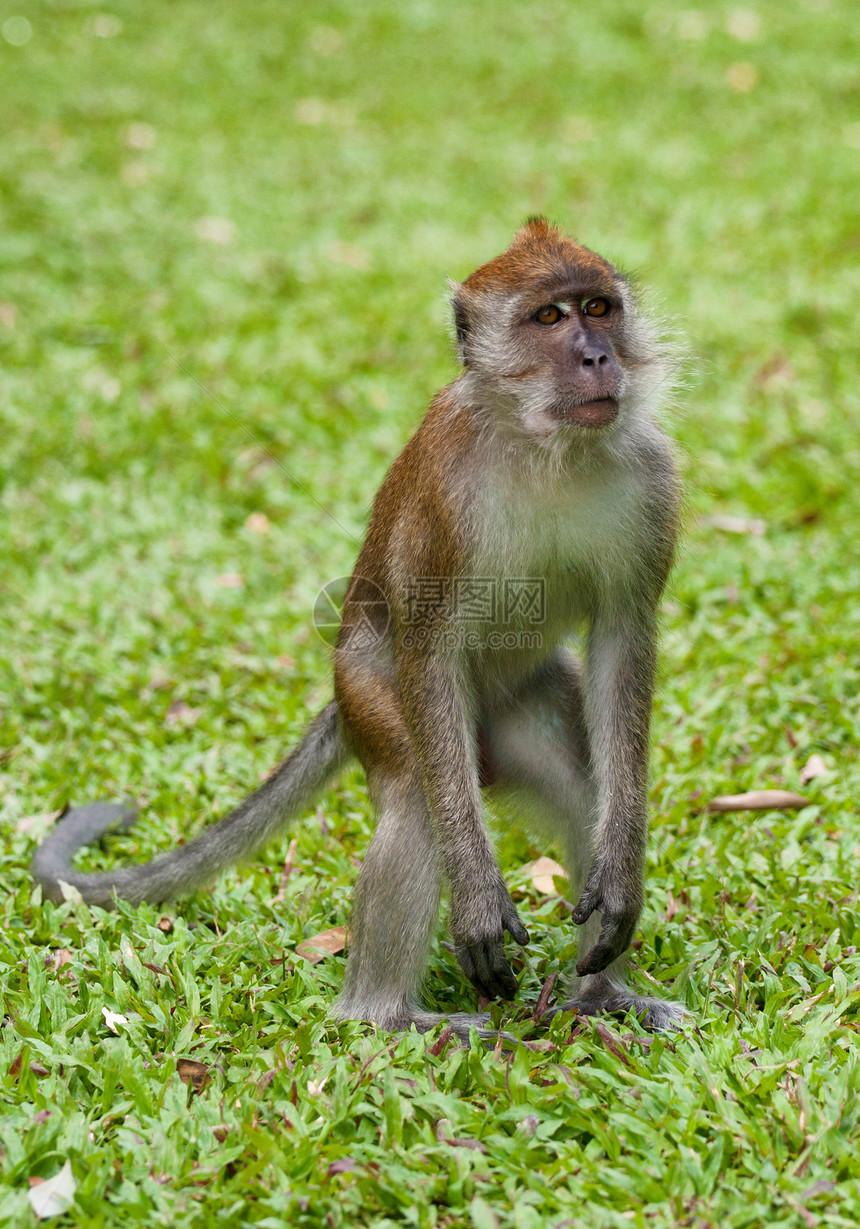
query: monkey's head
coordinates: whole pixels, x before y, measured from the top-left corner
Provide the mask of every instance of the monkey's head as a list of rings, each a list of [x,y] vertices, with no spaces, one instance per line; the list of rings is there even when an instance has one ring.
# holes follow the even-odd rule
[[[573,241],[543,218],[532,218],[516,235],[509,249],[473,273],[462,285],[452,284],[452,302],[459,354],[469,381],[484,404],[494,406],[520,429],[539,438],[566,432],[603,432],[641,406],[650,383],[642,371],[661,357],[647,324],[641,318],[626,280],[604,259]]]

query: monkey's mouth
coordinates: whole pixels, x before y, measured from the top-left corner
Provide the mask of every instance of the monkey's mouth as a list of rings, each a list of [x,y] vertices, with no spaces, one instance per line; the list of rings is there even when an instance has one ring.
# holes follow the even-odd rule
[[[618,412],[618,401],[614,398],[609,396],[575,404],[564,404],[554,407],[556,415],[563,421],[570,424],[588,428],[598,428],[606,426],[616,419]]]

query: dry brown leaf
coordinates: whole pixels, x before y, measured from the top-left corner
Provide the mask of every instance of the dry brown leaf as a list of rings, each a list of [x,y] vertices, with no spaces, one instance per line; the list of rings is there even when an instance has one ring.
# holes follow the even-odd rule
[[[281,873],[279,889],[276,895],[273,899],[273,903],[279,903],[283,902],[286,896],[286,890],[290,876],[294,867],[294,861],[298,843],[296,839],[292,839],[290,843],[286,859]]]
[[[202,1092],[210,1081],[209,1068],[199,1061],[181,1058],[176,1063],[177,1072],[182,1082],[190,1086],[197,1092]]]
[[[295,110],[295,118],[299,124],[314,125],[323,123],[327,116],[327,105],[322,99],[307,98],[298,101]]]
[[[213,217],[202,217],[194,223],[194,232],[199,238],[219,244],[230,244],[235,237],[236,228],[233,222],[229,219]]]
[[[166,934],[172,933],[173,927],[173,920],[169,917],[164,915],[159,918],[157,924],[157,928]]]
[[[370,255],[366,250],[351,244],[343,242],[338,242],[329,247],[326,254],[334,262],[346,265],[357,270],[366,270],[370,263]]]
[[[300,943],[296,949],[297,953],[313,964],[319,963],[327,954],[336,954],[342,951],[346,945],[347,933],[347,928],[342,926],[326,930]]]
[[[72,962],[73,958],[73,954],[70,950],[61,948],[47,953],[45,959],[45,964],[47,968],[51,968],[55,971],[59,971],[64,966]]]
[[[554,876],[566,878],[566,873],[563,867],[553,860],[547,857],[540,857],[533,862],[525,864],[522,869],[527,871],[536,890],[544,895],[553,895],[558,893],[553,880]]]
[[[278,1073],[277,1068],[271,1068],[265,1072],[256,1083],[255,1088],[255,1093],[259,1098],[272,1082]]]
[[[759,79],[758,71],[752,63],[745,61],[731,64],[726,72],[725,77],[727,84],[733,89],[742,93],[747,93],[754,89]]]
[[[270,527],[270,522],[265,513],[259,512],[253,512],[245,519],[245,527],[251,531],[258,534],[268,534]]]
[[[726,31],[741,42],[750,42],[755,40],[761,29],[761,20],[757,13],[750,9],[740,8],[732,11],[726,21]]]
[[[548,1051],[552,1051],[558,1048],[553,1042],[548,1039],[543,1039],[534,1041],[523,1041],[522,1044],[528,1049],[535,1052]]]
[[[61,1216],[70,1208],[74,1200],[76,1185],[70,1162],[66,1161],[61,1170],[50,1178],[44,1180],[33,1176],[28,1179],[28,1199],[35,1217],[39,1220]]]
[[[553,988],[557,976],[554,972],[547,977],[540,992],[533,1014],[534,1021],[539,1021],[547,1009]]]
[[[203,710],[189,705],[182,699],[171,702],[165,716],[165,724],[172,725],[191,726],[198,720]]]
[[[149,680],[144,689],[145,692],[150,692],[169,689],[174,686],[175,680],[168,674],[160,668],[156,668]]]
[[[703,519],[701,523],[706,527],[717,529],[724,532],[738,534],[747,534],[755,536],[762,536],[766,532],[767,526],[766,522],[759,518],[749,518],[727,515],[714,515]]]
[[[457,1045],[456,1038],[451,1028],[446,1025],[436,1042],[430,1047],[428,1052],[435,1057],[438,1057],[445,1049],[449,1042],[453,1040]]]
[[[451,1147],[458,1148],[462,1148],[483,1153],[487,1153],[487,1147],[481,1141],[468,1137],[442,1136],[439,1141]]]
[[[154,145],[156,137],[155,129],[150,124],[142,122],[136,122],[129,125],[125,133],[126,144],[131,148],[143,150],[149,149]]]
[[[108,1007],[103,1007],[102,1012],[107,1028],[116,1035],[119,1035],[118,1024],[127,1025],[129,1020],[125,1015],[111,1011]]]
[[[333,100],[318,98],[305,98],[297,102],[294,112],[295,119],[300,124],[313,126],[323,124],[329,124],[347,126],[354,120],[354,111],[348,104]]]
[[[29,835],[35,832],[41,832],[55,822],[63,813],[62,809],[53,811],[29,816],[21,818],[17,823],[17,829],[21,834]]]
[[[343,35],[336,27],[320,25],[313,29],[308,40],[311,49],[319,55],[328,56],[334,55],[342,51],[345,45],[345,40]]]
[[[791,384],[795,379],[795,373],[786,355],[780,352],[776,352],[771,357],[760,369],[755,378],[755,385],[766,389]]]
[[[333,1162],[329,1165],[327,1170],[328,1176],[334,1176],[349,1172],[357,1167],[359,1163],[355,1158],[349,1157],[344,1157]]]
[[[802,769],[800,775],[800,781],[803,786],[816,778],[826,774],[828,771],[827,766],[823,758],[820,754],[814,753],[808,760]]]
[[[237,457],[239,461],[249,472],[249,478],[255,480],[267,469],[276,463],[273,457],[266,449],[258,447],[242,450]]]
[[[620,1039],[614,1035],[608,1027],[598,1020],[592,1020],[593,1029],[600,1038],[604,1045],[611,1053],[628,1067],[633,1066]]]
[[[152,171],[151,166],[142,160],[138,159],[133,159],[123,164],[120,172],[125,183],[132,187],[138,187],[148,182],[151,177]]]
[[[814,1182],[797,1197],[802,1204],[817,1195],[829,1192],[836,1188],[836,1183],[834,1182],[822,1179]]]
[[[795,793],[782,790],[755,790],[747,793],[717,797],[710,802],[707,808],[709,812],[731,812],[747,810],[777,810],[802,808],[808,805],[807,799]]]

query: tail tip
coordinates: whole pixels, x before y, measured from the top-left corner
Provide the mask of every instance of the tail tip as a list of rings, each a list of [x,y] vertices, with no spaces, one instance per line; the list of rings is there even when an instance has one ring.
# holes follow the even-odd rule
[[[110,830],[126,831],[136,822],[137,809],[126,803],[110,803],[100,802],[66,810],[34,853],[30,868],[33,878],[42,886],[44,895],[55,901],[62,900],[59,882],[72,880],[71,862],[77,850],[95,842]]]

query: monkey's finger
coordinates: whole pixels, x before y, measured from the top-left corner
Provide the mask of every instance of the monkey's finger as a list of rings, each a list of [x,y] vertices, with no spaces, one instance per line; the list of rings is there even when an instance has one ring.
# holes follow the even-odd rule
[[[463,972],[469,981],[475,983],[476,973],[474,961],[468,948],[459,944],[455,949],[455,954]]]
[[[578,903],[572,911],[571,917],[575,925],[583,925],[595,910],[601,908],[602,896],[596,871],[592,869],[581,892]]]
[[[599,972],[603,970],[625,951],[632,935],[627,931],[622,932],[614,926],[604,926],[597,944],[577,963],[577,971],[580,975]]]
[[[483,991],[487,998],[509,1000],[515,998],[519,988],[517,980],[509,966],[506,970],[496,970],[485,983]]]
[[[514,940],[521,946],[527,945],[530,941],[530,936],[515,911],[512,916],[505,921],[505,928]]]
[[[597,894],[591,892],[586,888],[579,902],[571,913],[571,918],[575,925],[581,925],[585,923],[598,906],[599,902]]]
[[[491,941],[477,944],[472,949],[477,974],[489,992],[488,997],[495,998],[513,998],[519,989],[516,977],[505,956],[501,941]]]
[[[608,945],[597,943],[576,965],[576,972],[581,977],[601,972],[610,964],[615,957],[613,949]]]
[[[464,945],[456,948],[455,953],[465,976],[483,997],[490,999],[496,997],[484,974],[484,970],[476,963],[477,946],[468,947]]]
[[[497,990],[493,984],[477,976],[471,981],[481,998],[492,1000],[499,997]]]
[[[474,983],[487,998],[494,999],[500,996],[498,982],[487,953],[483,944],[479,943],[474,945],[471,951],[474,960],[475,976]]]
[[[610,923],[603,928],[598,942],[576,965],[577,975],[584,976],[600,972],[626,951],[633,936],[635,925]]]
[[[489,954],[490,958],[490,972],[497,997],[511,999],[517,995],[519,987],[518,982],[514,972],[505,956],[503,947],[500,945],[492,948]]]

